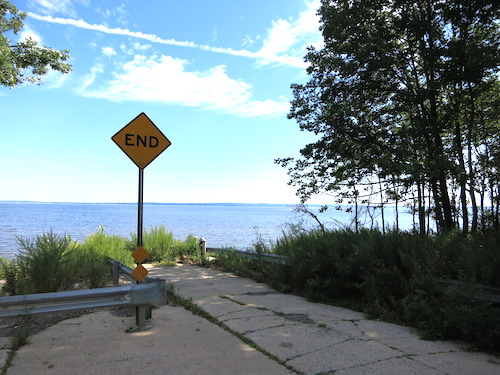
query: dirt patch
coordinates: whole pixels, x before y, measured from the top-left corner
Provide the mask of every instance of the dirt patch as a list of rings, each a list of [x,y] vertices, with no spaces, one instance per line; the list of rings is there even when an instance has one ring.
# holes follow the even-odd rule
[[[32,316],[0,319],[0,337],[13,337],[21,329],[25,329],[28,336],[30,336],[40,332],[49,327],[65,320],[77,317],[90,313],[92,311],[80,311],[76,312],[65,312]]]

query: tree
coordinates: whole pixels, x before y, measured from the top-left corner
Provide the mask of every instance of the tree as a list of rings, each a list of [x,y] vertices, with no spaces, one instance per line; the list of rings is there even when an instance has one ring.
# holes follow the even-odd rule
[[[498,6],[494,1],[474,0],[424,0],[420,1],[398,0],[323,0],[319,12],[325,47],[319,50],[311,47],[305,58],[310,64],[307,71],[311,79],[305,84],[292,84],[294,99],[288,117],[297,121],[301,129],[321,136],[319,140],[301,149],[301,159],[283,158],[275,161],[288,169],[291,184],[298,187],[298,194],[304,202],[314,193],[325,192],[358,199],[360,186],[377,184],[387,197],[409,198],[416,192],[420,231],[425,232],[425,195],[428,190],[432,198],[432,210],[438,230],[450,230],[458,225],[458,218],[462,216],[464,230],[470,229],[468,206],[473,205],[473,230],[478,221],[476,197],[479,160],[495,133],[498,139],[498,118],[486,117],[498,103],[484,100],[498,82],[498,67],[499,59]],[[461,204],[457,206],[455,196],[458,190]]]
[[[41,77],[47,74],[50,69],[58,71],[62,73],[69,73],[71,70],[71,65],[66,62],[69,58],[68,50],[59,51],[45,46],[41,47],[37,42],[30,38],[16,43],[12,43],[8,36],[15,36],[23,27],[26,14],[20,11],[12,4],[6,0],[0,0],[0,84],[9,87],[15,87],[25,83],[33,83],[42,84]],[[26,73],[31,68],[31,74]]]

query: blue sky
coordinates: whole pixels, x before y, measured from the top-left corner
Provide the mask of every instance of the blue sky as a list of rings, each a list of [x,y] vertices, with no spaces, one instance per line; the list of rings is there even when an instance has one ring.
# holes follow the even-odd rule
[[[101,0],[12,0],[15,6],[28,14],[23,31],[16,38],[32,37],[44,45],[70,51],[73,72],[65,76],[52,71],[41,86],[33,85],[10,89],[0,86],[0,104],[2,111],[0,142],[0,158],[2,165],[0,200],[30,200],[60,202],[137,202],[138,169],[110,138],[143,111],[173,144],[145,169],[144,198],[146,202],[206,203],[227,202],[256,203],[298,203],[294,188],[287,185],[288,177],[284,169],[272,162],[277,157],[298,156],[300,148],[315,139],[313,135],[301,132],[295,122],[286,118],[292,96],[290,85],[307,81],[303,57],[308,45],[322,46],[317,15],[319,0],[183,0],[108,1]],[[324,203],[329,200],[318,196],[309,203]]]

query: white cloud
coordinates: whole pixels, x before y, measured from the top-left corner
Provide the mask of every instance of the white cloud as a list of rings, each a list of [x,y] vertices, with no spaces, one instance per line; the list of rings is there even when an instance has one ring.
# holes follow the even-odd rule
[[[104,55],[110,57],[117,55],[117,52],[113,49],[115,48],[109,47],[102,47],[101,50]]]
[[[96,65],[86,78],[81,93],[85,96],[118,101],[141,101],[158,102],[188,106],[194,106],[228,113],[232,113],[245,117],[283,115],[289,110],[289,102],[283,97],[279,101],[267,100],[263,101],[253,100],[252,87],[246,82],[230,78],[226,72],[226,67],[222,65],[216,66],[206,71],[198,72],[185,70],[188,64],[185,60],[175,59],[169,56],[156,56],[148,57],[141,55],[135,55],[133,60],[125,63],[120,73],[114,73],[114,78],[97,87],[92,87],[97,74],[102,72],[102,66]]]
[[[116,8],[111,10],[106,8],[107,9],[102,9],[99,7],[96,8],[97,12],[99,12],[103,17],[108,19],[112,18],[114,22],[118,22],[120,24],[125,25],[128,23],[126,19],[127,15],[127,12],[124,4],[122,4],[117,7]]]
[[[71,0],[30,0],[28,4],[31,9],[34,9],[39,12],[46,15],[63,14],[72,17],[76,17],[76,12],[73,7]]]
[[[44,83],[44,87],[47,87],[52,89],[54,88],[58,88],[62,86],[71,73],[67,74],[62,74],[59,72],[50,69],[43,79]]]
[[[306,52],[306,46],[313,45],[319,46],[322,42],[322,37],[319,31],[319,16],[316,14],[320,4],[319,0],[313,0],[307,4],[309,8],[305,11],[300,13],[299,17],[295,20],[289,20],[280,19],[273,21],[272,26],[268,31],[262,47],[258,54],[263,58],[262,63],[266,64],[274,62],[280,59],[284,62],[300,58],[301,65],[306,66],[302,59]]]
[[[133,48],[137,50],[146,50],[152,47],[148,44],[144,45],[139,44],[141,43],[135,42],[133,44]]]
[[[311,12],[315,12],[311,7],[307,11],[302,13],[297,21],[291,23],[287,21],[281,20],[274,22],[268,36],[264,41],[264,45],[261,51],[255,52],[243,49],[237,50],[230,48],[215,47],[208,45],[202,45],[189,41],[180,41],[173,39],[165,39],[153,34],[149,34],[122,28],[114,28],[101,24],[91,24],[83,20],[44,16],[28,12],[29,16],[39,20],[47,22],[74,26],[80,28],[97,31],[109,34],[127,36],[148,41],[154,43],[199,49],[205,51],[249,58],[254,59],[266,64],[271,63],[278,63],[300,68],[305,68],[306,64],[303,60],[303,56],[305,52],[305,45],[311,44],[307,42],[313,34],[312,42],[316,42],[319,33],[316,26],[316,35],[315,35],[309,22],[312,19]],[[302,42],[299,49],[288,51],[292,46]]]
[[[27,25],[25,25],[21,32],[19,34],[19,40],[22,41],[27,39],[30,38],[36,42],[40,45],[42,44],[42,38],[36,33]]]

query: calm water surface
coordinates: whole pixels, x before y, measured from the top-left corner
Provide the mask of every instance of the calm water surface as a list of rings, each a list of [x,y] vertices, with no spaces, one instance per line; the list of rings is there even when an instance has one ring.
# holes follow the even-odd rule
[[[268,241],[274,241],[292,224],[303,222],[304,226],[309,228],[316,225],[311,219],[294,211],[294,206],[286,205],[251,204],[144,204],[144,230],[159,225],[163,225],[174,234],[175,239],[185,239],[189,234],[206,239],[208,247],[233,247],[239,249],[249,249],[258,237]],[[25,203],[0,203],[0,256],[13,257],[18,251],[17,236],[30,237],[51,231],[57,234],[69,235],[74,239],[80,241],[103,226],[107,233],[128,237],[137,231],[137,204],[129,204]],[[329,210],[325,213],[319,214],[319,206],[309,206],[310,210],[317,214],[323,223],[337,223],[349,224],[353,216],[341,211]]]
[[[144,204],[144,229],[161,224],[171,231],[176,239],[185,239],[187,235],[192,234],[197,237],[205,237],[208,247],[221,247],[230,246],[240,249],[247,249],[260,236],[267,241],[276,239],[286,227],[288,223],[295,223],[300,219],[293,210],[294,206],[282,205],[241,205],[207,204]],[[18,252],[17,236],[30,237],[51,231],[58,234],[70,235],[74,239],[80,241],[103,226],[106,233],[120,235],[128,237],[137,231],[137,204],[84,204],[62,203],[0,203],[0,255],[10,257]]]

